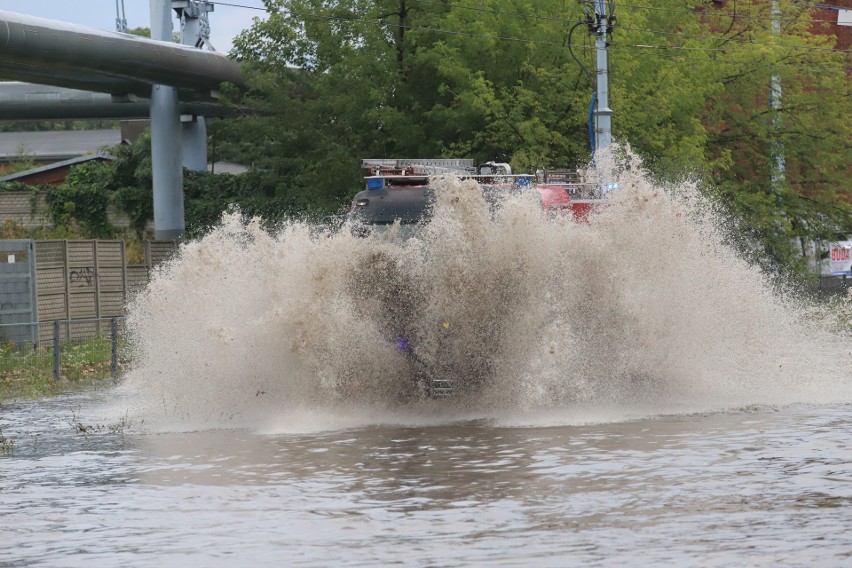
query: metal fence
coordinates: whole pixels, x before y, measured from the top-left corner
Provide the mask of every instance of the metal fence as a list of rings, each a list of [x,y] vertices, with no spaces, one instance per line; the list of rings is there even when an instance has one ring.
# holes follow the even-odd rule
[[[29,323],[0,324],[0,380],[9,381],[38,378],[67,379],[71,380],[116,377],[122,366],[127,365],[130,359],[130,346],[127,340],[125,321],[123,317],[58,320]],[[19,341],[20,337],[32,337],[33,341]]]
[[[37,321],[35,280],[32,276],[35,272],[35,255],[34,240],[0,240],[0,325]],[[4,335],[8,340],[20,342],[33,340],[32,330],[19,326],[15,326],[10,328],[18,333]]]
[[[821,276],[817,284],[805,287],[803,291],[810,297],[817,300],[825,300],[836,297],[845,297],[852,288],[852,278],[831,276]]]

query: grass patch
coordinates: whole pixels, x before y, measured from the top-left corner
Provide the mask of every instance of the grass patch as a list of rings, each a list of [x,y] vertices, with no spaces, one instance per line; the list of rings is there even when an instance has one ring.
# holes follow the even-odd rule
[[[98,337],[82,341],[70,341],[60,346],[60,381],[54,378],[54,346],[37,346],[30,344],[17,345],[12,343],[0,345],[0,402],[12,399],[28,399],[52,396],[80,388],[88,387],[113,377],[111,362],[112,354],[112,346],[110,338]],[[128,363],[126,342],[119,340],[119,370]]]
[[[11,453],[14,447],[14,441],[4,436],[0,428],[0,456],[7,455]]]

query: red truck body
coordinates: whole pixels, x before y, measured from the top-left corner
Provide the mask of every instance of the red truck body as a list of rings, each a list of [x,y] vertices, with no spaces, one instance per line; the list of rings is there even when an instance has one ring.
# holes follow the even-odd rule
[[[402,224],[419,222],[427,216],[429,208],[434,201],[434,191],[429,185],[430,176],[444,174],[456,175],[465,179],[473,179],[482,185],[487,199],[495,200],[500,194],[533,186],[538,194],[544,212],[554,215],[570,215],[575,221],[588,222],[591,216],[603,203],[601,199],[590,198],[590,187],[578,180],[575,173],[544,171],[533,174],[511,174],[511,170],[507,164],[490,163],[477,167],[469,160],[380,160],[364,160],[362,165],[368,174],[365,178],[366,189],[355,196],[350,209],[350,218],[368,225],[388,224],[399,220]]]

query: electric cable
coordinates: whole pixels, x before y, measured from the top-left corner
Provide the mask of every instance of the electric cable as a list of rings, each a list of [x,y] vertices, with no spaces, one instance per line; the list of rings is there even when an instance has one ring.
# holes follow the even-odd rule
[[[632,8],[650,11],[659,11],[669,13],[677,13],[716,17],[723,17],[735,19],[741,19],[765,21],[768,17],[733,13],[716,13],[707,10],[697,11],[659,7],[626,3],[619,2],[615,2],[614,5],[626,8]],[[782,21],[800,21],[814,23],[836,23],[830,20],[792,17],[782,17]],[[825,6],[810,6],[810,8],[832,8]]]
[[[419,4],[430,4],[466,10],[499,15],[509,15],[521,18],[557,22],[569,24],[575,20],[527,13],[492,9],[481,6],[474,6],[437,0],[411,0]],[[733,13],[715,13],[708,11],[698,11],[663,8],[615,2],[611,2],[612,6],[630,7],[647,10],[662,11],[673,13],[718,17],[728,17],[736,19],[751,19],[764,21],[768,18],[764,16],[750,16]],[[267,11],[265,7],[261,7],[225,2],[215,0],[207,3],[227,6]],[[836,23],[832,21],[792,17],[784,18],[780,21],[801,21],[815,23]]]
[[[620,26],[619,29],[649,33],[659,35],[676,36],[691,39],[707,39],[723,41],[734,43],[752,45],[764,45],[778,47],[790,47],[800,49],[807,49],[821,51],[833,51],[843,53],[852,53],[850,50],[839,50],[835,48],[819,46],[758,42],[734,38],[728,38],[724,36],[717,36],[695,35],[676,32],[668,32],[660,30],[653,30]]]
[[[419,4],[431,4],[466,10],[504,15],[511,15],[529,19],[536,19],[568,23],[572,23],[569,19],[535,15],[521,12],[497,10],[480,6],[474,6],[438,0],[411,0]],[[618,6],[665,12],[716,17],[728,17],[736,19],[752,19],[764,21],[768,18],[761,16],[749,16],[733,13],[715,13],[711,11],[697,11],[678,9],[672,9],[614,2],[610,2],[610,6]],[[782,21],[802,21],[816,23],[835,23],[828,20],[792,17],[782,18]]]
[[[394,24],[386,20],[378,20],[354,17],[323,15],[286,10],[286,14],[305,19],[347,22],[358,22],[373,25],[379,25],[412,31],[425,31],[440,34],[525,43],[560,47],[564,47],[562,43],[512,36],[505,36],[493,34],[483,34],[423,26],[416,26],[400,24]],[[709,39],[744,45],[776,47],[852,54],[852,50],[840,50],[828,47],[791,44],[785,44],[758,42],[728,38],[724,36],[692,36],[676,32],[667,32],[660,30],[650,30],[639,28],[630,28],[620,27],[624,29],[660,35],[678,36],[693,39]],[[742,52],[750,52],[753,50],[737,50],[715,47],[671,46],[640,44],[627,44],[628,46],[641,49],[677,49],[707,51]],[[230,6],[266,10],[261,8],[215,1],[210,3]],[[556,20],[567,22],[568,20]]]
[[[568,34],[567,41],[567,45],[569,53],[582,70],[588,77],[593,88],[595,87],[595,81],[591,73],[575,54],[572,45],[571,41],[572,35],[575,29],[580,26],[585,24],[585,22],[578,22],[571,28]]]
[[[264,7],[253,6],[233,3],[216,1],[208,1],[207,4],[219,5],[231,7],[236,7],[240,8],[251,9],[267,12],[267,9]]]

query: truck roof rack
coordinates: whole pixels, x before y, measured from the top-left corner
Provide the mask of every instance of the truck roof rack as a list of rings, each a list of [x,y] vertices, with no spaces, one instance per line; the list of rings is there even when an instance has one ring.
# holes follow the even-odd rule
[[[445,173],[450,174],[476,174],[476,168],[473,159],[362,159],[362,169],[368,170],[372,176],[383,175],[433,175]]]

